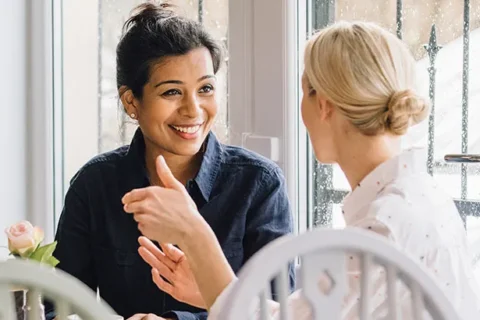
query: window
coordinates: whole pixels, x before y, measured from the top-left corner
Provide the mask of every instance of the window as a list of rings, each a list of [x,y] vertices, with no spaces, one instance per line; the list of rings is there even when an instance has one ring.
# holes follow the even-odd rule
[[[277,162],[284,171],[299,231],[318,225],[342,226],[343,219],[339,205],[349,188],[346,179],[337,166],[327,166],[316,163],[309,145],[306,132],[299,115],[300,71],[303,67],[302,56],[305,39],[315,30],[339,19],[350,20],[356,19],[374,21],[396,33],[405,40],[416,58],[421,89],[425,96],[433,93],[435,104],[433,121],[414,127],[404,141],[405,147],[420,144],[430,148],[430,165],[433,175],[455,199],[463,217],[472,243],[480,239],[480,164],[445,163],[444,155],[456,153],[480,154],[480,131],[473,120],[480,118],[480,109],[475,107],[480,97],[479,60],[474,58],[480,50],[480,0],[442,2],[431,0],[421,2],[410,0],[367,1],[351,0],[244,0],[240,1],[218,0],[170,0],[182,14],[201,21],[216,38],[227,44],[228,35],[229,59],[220,73],[221,95],[221,110],[215,131],[223,141],[247,147]],[[115,48],[122,25],[131,10],[141,0],[99,0],[84,2],[53,0],[61,8],[63,27],[55,30],[56,47],[61,49],[54,62],[63,66],[61,81],[55,81],[55,137],[59,137],[56,146],[56,182],[56,213],[58,218],[64,193],[73,174],[94,155],[114,148],[129,141],[133,128],[121,110],[115,88]],[[442,47],[435,56],[435,80],[430,80],[430,56],[424,45],[429,43],[430,39]],[[467,26],[469,60],[465,64],[463,29]],[[468,8],[469,24],[464,23],[464,8]],[[436,37],[431,37],[434,24]],[[464,88],[469,89],[464,100]],[[430,84],[434,84],[434,91],[430,91]]]
[[[475,58],[480,52],[480,1],[405,1],[397,0],[381,1],[369,0],[365,1],[347,0],[309,0],[306,10],[306,28],[307,34],[336,20],[363,20],[374,21],[394,32],[406,42],[412,51],[417,62],[420,89],[424,96],[432,98],[434,107],[429,120],[413,128],[403,141],[404,147],[420,145],[427,147],[429,159],[428,167],[435,178],[454,198],[461,215],[465,222],[469,239],[477,257],[480,252],[480,172],[480,164],[447,163],[444,159],[446,154],[480,154],[480,130],[476,119],[480,119],[480,110],[477,106],[480,99],[480,62]],[[307,150],[304,157],[300,152],[301,162],[309,162],[308,169],[311,173],[308,177],[311,191],[307,200],[309,204],[309,227],[320,225],[342,226],[344,223],[339,205],[349,188],[348,183],[338,166],[321,165],[315,162],[311,151]],[[301,132],[300,139],[306,134]]]
[[[116,86],[116,63],[115,50],[120,37],[123,24],[134,7],[145,1],[135,0],[97,0],[88,2],[70,1],[59,1],[59,5],[63,27],[55,40],[61,54],[56,57],[56,64],[63,68],[62,81],[56,84],[56,89],[62,93],[55,107],[58,118],[63,120],[56,123],[56,138],[61,141],[56,153],[56,171],[59,178],[55,179],[55,213],[58,220],[63,201],[63,197],[68,187],[70,180],[80,167],[96,154],[112,150],[129,142],[136,127],[125,115],[119,101]],[[169,0],[179,14],[201,21],[215,38],[227,45],[228,17],[228,0]],[[229,138],[228,121],[227,90],[228,60],[217,75],[219,79],[217,89],[220,106],[219,112],[214,130],[221,141],[227,142]]]

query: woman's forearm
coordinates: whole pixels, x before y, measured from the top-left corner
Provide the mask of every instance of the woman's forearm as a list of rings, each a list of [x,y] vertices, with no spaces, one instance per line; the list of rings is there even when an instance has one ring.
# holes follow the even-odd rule
[[[221,293],[235,277],[234,273],[225,257],[214,233],[208,224],[202,219],[191,225],[191,231],[186,235],[182,244],[181,248],[185,253],[189,262],[191,269],[194,274],[198,286],[208,310],[211,307]]]

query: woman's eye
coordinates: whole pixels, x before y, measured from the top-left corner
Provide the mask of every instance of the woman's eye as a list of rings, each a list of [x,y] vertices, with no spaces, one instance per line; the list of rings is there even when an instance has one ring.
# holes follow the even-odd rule
[[[207,85],[205,86],[200,89],[200,93],[208,93],[214,90],[213,86],[209,85]]]
[[[316,90],[312,87],[309,87],[308,90],[309,95],[313,95],[316,94]]]
[[[181,94],[179,90],[175,89],[170,89],[172,90],[169,90],[163,93],[162,95],[165,96],[171,96],[175,95],[179,94],[177,95]]]

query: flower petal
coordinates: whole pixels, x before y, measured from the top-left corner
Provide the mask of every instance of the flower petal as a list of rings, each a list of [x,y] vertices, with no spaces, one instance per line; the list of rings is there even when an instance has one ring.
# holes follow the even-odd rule
[[[35,242],[37,245],[41,243],[44,239],[44,231],[39,227],[34,227],[34,236]]]

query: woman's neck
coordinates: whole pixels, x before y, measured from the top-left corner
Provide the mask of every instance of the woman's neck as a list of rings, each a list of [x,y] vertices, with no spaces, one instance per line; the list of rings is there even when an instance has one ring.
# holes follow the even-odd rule
[[[180,156],[154,148],[151,146],[146,146],[145,157],[147,173],[148,172],[151,185],[163,185],[158,176],[156,168],[156,159],[161,155],[163,156],[168,166],[176,179],[185,185],[188,181],[196,176],[200,168],[201,162],[201,154],[199,153],[192,156]]]
[[[353,191],[365,177],[381,164],[399,154],[400,150],[400,141],[398,137],[383,136],[373,137],[358,134],[358,136],[353,139],[349,139],[349,142],[344,141],[342,147],[343,152],[339,152],[338,159],[338,163],[347,178],[347,179]]]

